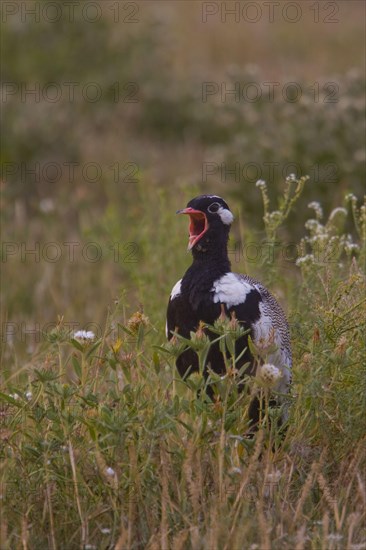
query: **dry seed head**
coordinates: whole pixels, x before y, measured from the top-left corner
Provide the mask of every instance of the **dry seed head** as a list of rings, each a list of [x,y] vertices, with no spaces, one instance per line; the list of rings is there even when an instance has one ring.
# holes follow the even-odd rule
[[[205,322],[200,321],[199,324],[198,328],[195,334],[195,338],[198,340],[203,340],[207,339],[207,337],[204,331],[205,324],[203,323]]]
[[[225,310],[225,308],[223,304],[221,304],[221,311],[220,315],[216,320],[213,326],[219,330],[228,331],[230,330],[230,321],[227,316]]]
[[[238,370],[235,368],[230,367],[230,368],[227,369],[227,374],[229,378],[233,378],[235,379],[238,374]]]
[[[236,330],[238,327],[239,326],[238,321],[235,314],[235,312],[234,310],[231,314],[230,326],[231,330]]]
[[[132,333],[137,334],[138,330],[141,325],[146,326],[149,324],[149,318],[141,312],[139,311],[133,314],[130,318],[127,323],[127,327]]]
[[[267,387],[271,387],[275,385],[282,377],[282,373],[274,364],[266,363],[260,367],[258,375],[259,380]]]
[[[312,354],[310,353],[304,353],[302,357],[302,365],[307,366],[312,362],[313,358]]]
[[[192,342],[196,344],[204,345],[209,342],[209,338],[208,337],[205,333],[200,322],[200,324],[196,332],[192,332],[190,333]]]
[[[319,329],[317,325],[315,325],[313,333],[313,342],[316,343],[320,341],[320,334]]]
[[[343,356],[345,352],[348,341],[344,334],[338,340],[336,344],[335,353],[340,356]]]
[[[216,412],[221,413],[223,412],[223,407],[222,402],[220,396],[216,395],[214,397],[214,408]]]

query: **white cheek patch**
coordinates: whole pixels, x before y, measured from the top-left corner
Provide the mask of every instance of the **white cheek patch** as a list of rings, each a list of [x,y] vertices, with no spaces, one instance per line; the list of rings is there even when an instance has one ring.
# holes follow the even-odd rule
[[[181,291],[181,283],[182,279],[178,281],[174,286],[171,293],[170,298],[172,300],[178,296],[180,295]]]
[[[233,214],[227,209],[220,207],[218,211],[217,212],[220,217],[222,222],[227,225],[229,225],[233,222],[234,218]]]
[[[213,299],[214,303],[224,303],[228,307],[238,305],[245,302],[246,296],[253,290],[253,286],[240,279],[233,273],[229,273],[214,282],[212,290],[214,293]]]

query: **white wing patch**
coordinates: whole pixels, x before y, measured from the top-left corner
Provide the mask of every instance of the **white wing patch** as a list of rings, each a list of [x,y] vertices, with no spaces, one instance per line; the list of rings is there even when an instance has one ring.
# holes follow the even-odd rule
[[[174,286],[171,292],[170,299],[171,300],[172,300],[178,296],[180,295],[181,291],[181,283],[182,279],[180,279]]]
[[[223,303],[228,307],[238,305],[244,302],[247,296],[254,287],[248,283],[239,278],[234,273],[229,273],[214,282],[212,290],[214,293],[213,299],[214,303]]]
[[[230,210],[220,207],[217,212],[220,217],[222,222],[226,225],[230,225],[233,222],[234,218],[234,217]]]

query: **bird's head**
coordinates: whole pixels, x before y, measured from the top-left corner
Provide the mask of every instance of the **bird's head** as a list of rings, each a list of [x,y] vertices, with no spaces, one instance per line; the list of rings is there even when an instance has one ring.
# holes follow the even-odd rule
[[[188,250],[192,250],[193,255],[211,252],[219,251],[222,247],[226,248],[231,224],[234,218],[227,204],[221,197],[214,195],[201,195],[189,201],[186,208],[176,211],[180,214],[186,214],[190,216]]]

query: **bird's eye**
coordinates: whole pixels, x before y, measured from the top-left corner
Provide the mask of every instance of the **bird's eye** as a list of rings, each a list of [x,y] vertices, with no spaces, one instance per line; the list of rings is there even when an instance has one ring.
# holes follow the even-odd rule
[[[209,205],[207,209],[210,213],[216,213],[219,209],[221,205],[219,203],[215,202]]]

